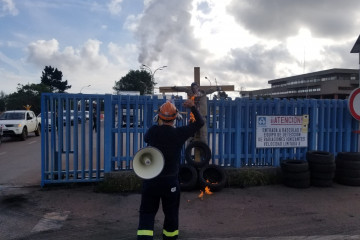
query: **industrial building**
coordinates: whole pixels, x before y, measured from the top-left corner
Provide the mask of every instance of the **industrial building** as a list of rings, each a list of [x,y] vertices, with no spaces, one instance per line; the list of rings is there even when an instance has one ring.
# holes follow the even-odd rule
[[[304,98],[327,99],[345,99],[348,97],[352,90],[359,87],[359,69],[348,69],[334,68],[331,69],[294,76],[270,80],[267,82],[272,85],[271,88],[255,90],[253,91],[241,91],[240,93],[241,97],[258,98]]]

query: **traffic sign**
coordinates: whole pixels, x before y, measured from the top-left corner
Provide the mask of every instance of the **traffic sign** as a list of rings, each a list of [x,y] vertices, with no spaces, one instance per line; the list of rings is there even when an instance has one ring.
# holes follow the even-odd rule
[[[351,114],[355,119],[360,120],[360,88],[355,88],[351,93],[349,97],[348,106]]]

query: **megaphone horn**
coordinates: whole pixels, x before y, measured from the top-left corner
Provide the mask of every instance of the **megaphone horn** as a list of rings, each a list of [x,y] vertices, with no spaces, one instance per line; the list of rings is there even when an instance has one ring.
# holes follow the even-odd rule
[[[150,154],[145,154],[140,158],[142,158],[144,165],[148,166],[151,165],[152,160],[151,162],[151,156],[152,155],[148,156]]]
[[[155,177],[159,175],[161,172],[164,166],[164,159],[163,155],[160,150],[154,147],[146,147],[141,149],[134,155],[133,162],[133,167],[135,174],[141,178],[146,179],[150,179]]]

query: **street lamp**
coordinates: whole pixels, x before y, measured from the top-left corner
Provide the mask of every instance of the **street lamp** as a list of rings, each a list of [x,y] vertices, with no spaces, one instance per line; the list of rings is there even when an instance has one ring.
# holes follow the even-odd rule
[[[205,75],[205,80],[206,78],[209,82],[211,87],[211,82],[209,78],[206,76]],[[218,89],[217,86],[217,81],[215,77],[214,79],[216,88]],[[210,96],[210,100],[212,96],[212,95],[211,93]]]
[[[206,76],[205,75],[205,80],[206,78],[209,82],[211,87],[211,82],[209,78]]]
[[[88,86],[83,86],[80,91],[81,94],[82,90],[86,87],[90,87],[92,85],[86,85]]]
[[[165,66],[163,66],[159,67],[153,71],[152,71],[150,67],[144,64],[143,63],[141,67],[140,67],[141,69],[149,71],[149,72],[151,76],[151,81],[153,85],[154,81],[154,78],[155,74],[158,70],[162,70],[168,66],[163,65]],[[152,94],[154,94],[154,86],[152,86]]]
[[[206,76],[205,75],[205,80],[206,78],[209,82],[211,87],[211,82],[209,78]],[[211,100],[212,95],[211,93],[209,97],[210,99]]]

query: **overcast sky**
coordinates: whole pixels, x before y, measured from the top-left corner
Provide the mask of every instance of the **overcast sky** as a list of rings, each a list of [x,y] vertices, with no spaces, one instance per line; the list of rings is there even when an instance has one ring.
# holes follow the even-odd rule
[[[164,70],[155,72],[156,86],[171,86],[190,85],[194,80],[194,67],[200,67],[201,85],[218,84],[235,85],[236,90],[244,89],[251,90],[270,87],[267,80],[334,68],[359,68],[359,55],[349,53],[360,33],[360,0],[180,0],[0,0],[0,90],[7,94],[15,92],[18,84],[39,83],[44,67],[49,65],[62,71],[63,77],[73,87],[67,92],[78,93],[82,89],[82,93],[113,93],[112,88],[119,79],[127,74],[129,70],[138,70],[142,64],[148,65],[153,71],[159,67],[166,65]]]

